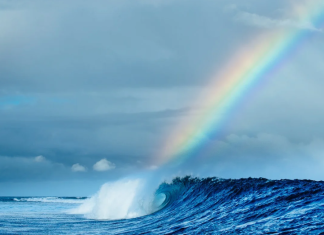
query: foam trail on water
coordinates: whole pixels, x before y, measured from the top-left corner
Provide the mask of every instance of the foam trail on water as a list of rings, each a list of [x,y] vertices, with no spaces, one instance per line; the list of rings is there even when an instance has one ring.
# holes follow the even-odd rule
[[[156,210],[156,201],[154,201],[154,188],[148,187],[148,182],[142,178],[135,179],[124,179],[113,182],[105,183],[95,195],[88,199],[80,206],[70,211],[73,214],[84,214],[86,218],[104,220],[112,220],[133,218],[149,214]]]

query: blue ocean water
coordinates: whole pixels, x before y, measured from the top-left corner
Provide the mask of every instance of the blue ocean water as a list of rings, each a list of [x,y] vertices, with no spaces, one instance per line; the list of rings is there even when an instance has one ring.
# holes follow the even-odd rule
[[[233,179],[206,178],[204,179],[185,177],[183,178],[176,178],[170,183],[163,183],[156,189],[153,213],[134,218],[122,219],[102,219],[99,215],[112,215],[116,213],[121,216],[118,210],[128,210],[132,207],[127,202],[96,204],[92,208],[92,214],[82,213],[75,213],[75,207],[80,212],[92,200],[123,200],[123,190],[116,192],[118,196],[110,197],[113,191],[123,188],[119,186],[108,190],[107,198],[102,198],[103,193],[93,198],[61,197],[0,197],[0,234],[324,234],[324,182],[307,180],[269,180],[261,178]]]

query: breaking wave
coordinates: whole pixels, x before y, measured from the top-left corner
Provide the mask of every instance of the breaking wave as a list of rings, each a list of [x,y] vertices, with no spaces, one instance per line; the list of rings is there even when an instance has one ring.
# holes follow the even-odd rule
[[[139,179],[134,180],[122,180],[104,184],[97,194],[88,199],[81,205],[77,208],[70,211],[70,213],[77,214],[84,214],[87,218],[103,220],[112,220],[137,217],[152,213],[159,207],[155,205],[159,197],[155,197],[153,191],[152,194],[148,193],[145,180]]]
[[[104,184],[98,193],[85,201],[82,205],[70,212],[73,213],[84,214],[87,218],[103,220],[125,219],[109,225],[112,232],[116,229],[122,233],[136,234],[145,231],[151,231],[157,234],[182,234],[186,233],[201,234],[219,234],[244,233],[259,234],[279,232],[292,233],[301,231],[306,234],[324,232],[324,182],[307,180],[270,180],[262,178],[232,179],[208,178],[201,179],[188,177],[174,179],[169,183],[165,182],[153,190],[152,195],[149,191],[142,180],[127,180]]]

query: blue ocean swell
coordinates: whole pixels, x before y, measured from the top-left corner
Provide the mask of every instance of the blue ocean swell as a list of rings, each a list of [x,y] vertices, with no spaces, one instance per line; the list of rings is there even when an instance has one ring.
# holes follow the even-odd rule
[[[163,208],[152,216],[152,218],[156,216],[165,218],[165,222],[171,226],[164,232],[183,233],[215,233],[224,234],[233,232],[258,234],[282,232],[292,232],[315,233],[324,231],[324,182],[319,182],[308,180],[268,180],[263,178],[255,179],[251,178],[234,180],[230,179],[209,178],[203,179],[186,177],[181,179],[176,177],[171,184],[163,183],[157,191],[157,193],[167,193],[167,201],[163,203]]]
[[[57,213],[57,208],[71,208],[71,205],[65,204],[46,203],[23,201],[11,201],[8,197],[3,203],[7,205],[16,205],[20,208],[24,208],[24,203],[34,209],[35,213],[31,214],[23,211],[19,213],[12,213],[10,208],[6,213],[0,210],[0,234],[7,234],[319,234],[324,233],[324,182],[307,180],[270,180],[262,178],[231,179],[209,178],[202,179],[198,178],[185,177],[183,178],[176,178],[170,183],[162,183],[156,191],[156,197],[165,199],[157,204],[158,210],[151,214],[139,218],[116,220],[95,220],[87,219],[81,215],[74,215],[63,213]],[[39,207],[44,209],[43,213],[38,213]],[[55,213],[49,214],[55,208]]]

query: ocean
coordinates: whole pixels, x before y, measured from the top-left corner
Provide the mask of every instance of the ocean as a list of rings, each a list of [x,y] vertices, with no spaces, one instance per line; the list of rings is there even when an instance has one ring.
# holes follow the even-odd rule
[[[136,186],[132,189],[131,185],[137,185],[136,181],[119,182],[114,184],[108,184],[96,195],[90,198],[82,197],[0,197],[0,234],[324,234],[324,182],[307,180],[270,180],[262,178],[228,179],[184,177],[176,178],[171,182],[164,182],[160,184],[151,197],[137,197],[135,192],[140,188]]]

